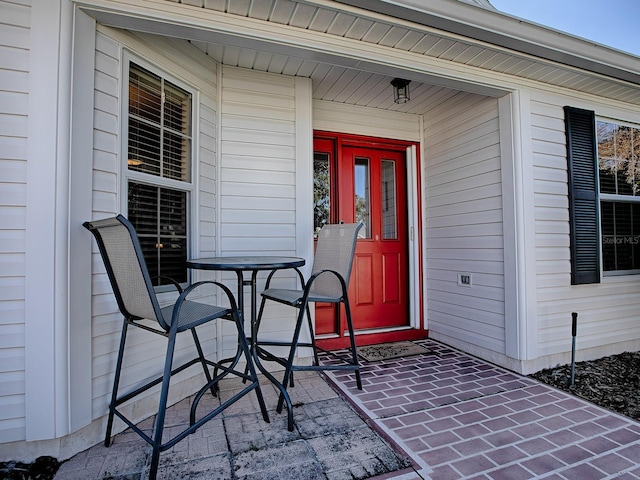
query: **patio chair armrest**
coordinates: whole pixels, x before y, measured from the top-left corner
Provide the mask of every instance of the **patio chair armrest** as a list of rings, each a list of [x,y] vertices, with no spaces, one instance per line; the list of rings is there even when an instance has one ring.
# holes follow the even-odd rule
[[[233,311],[237,311],[237,303],[233,294],[229,288],[225,285],[217,281],[212,281],[207,280],[194,283],[190,285],[181,292],[180,296],[176,302],[176,305],[178,305],[185,301],[190,294],[195,290],[200,287],[204,285],[214,285],[220,288],[224,292],[227,297],[229,301],[230,307]]]
[[[275,269],[271,271],[267,277],[264,290],[266,290],[270,288],[270,284],[273,276],[277,272],[285,269]],[[306,282],[305,283],[304,277],[302,273],[297,266],[293,268],[297,274],[301,284],[301,289],[304,290]]]
[[[229,310],[232,319],[236,320],[239,319],[239,313],[236,301],[230,289],[225,285],[216,281],[200,281],[190,285],[182,291],[174,305],[170,328],[178,328],[176,319],[179,318],[181,306],[187,301],[187,297],[196,289],[205,285],[214,285],[218,287],[223,291],[227,298],[230,306],[228,308],[212,305],[212,307],[219,308],[221,312],[224,310]],[[225,313],[220,317],[225,317],[229,313]]]
[[[347,286],[344,279],[340,273],[334,270],[329,269],[325,269],[316,272],[312,275],[311,275],[307,281],[307,285],[314,282],[320,275],[327,274],[327,273],[332,274],[336,277],[337,277],[343,286]]]
[[[337,278],[341,286],[343,296],[347,296],[347,286],[345,281],[341,274],[337,271],[328,269],[324,269],[317,272],[310,276],[304,288],[304,294],[305,298],[308,297],[314,282],[319,276],[327,274],[331,274]]]
[[[171,277],[167,276],[160,275],[150,278],[153,280],[158,280],[163,279],[167,280],[175,287],[179,294],[183,292],[183,289],[181,285],[176,280]]]

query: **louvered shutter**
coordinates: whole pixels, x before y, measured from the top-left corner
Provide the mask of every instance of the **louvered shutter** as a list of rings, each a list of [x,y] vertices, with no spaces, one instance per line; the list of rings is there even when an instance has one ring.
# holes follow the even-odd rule
[[[598,182],[595,118],[594,112],[565,106],[565,121],[567,141],[567,150],[569,177],[569,191],[571,250],[571,281],[574,285],[600,282],[599,233]]]

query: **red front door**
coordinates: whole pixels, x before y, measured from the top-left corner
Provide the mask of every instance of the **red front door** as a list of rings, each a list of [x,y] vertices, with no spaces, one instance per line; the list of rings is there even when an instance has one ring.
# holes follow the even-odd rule
[[[347,199],[342,199],[339,205],[341,217],[345,222],[360,221],[364,223],[357,243],[350,287],[350,299],[356,329],[372,329],[408,325],[407,304],[407,251],[405,157],[404,152],[357,147],[345,147],[339,169],[343,174],[352,173],[353,194]]]
[[[324,222],[334,223],[363,221],[364,226],[361,230],[357,244],[349,290],[349,295],[355,329],[360,331],[405,326],[409,325],[407,268],[408,254],[406,203],[406,156],[403,148],[383,148],[347,144],[339,145],[327,140],[317,139],[314,143],[314,183],[316,224]],[[342,334],[345,328],[344,319],[337,316],[333,306],[318,304],[316,308],[316,334]]]

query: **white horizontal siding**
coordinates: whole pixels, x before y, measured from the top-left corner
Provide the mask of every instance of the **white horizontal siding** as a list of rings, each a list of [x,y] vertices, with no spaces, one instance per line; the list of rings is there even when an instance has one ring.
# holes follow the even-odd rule
[[[640,340],[640,325],[638,321],[637,302],[640,276],[632,275],[603,278],[601,284],[571,286],[571,277],[569,226],[568,179],[563,108],[552,100],[544,99],[533,99],[531,106],[531,118],[533,142],[536,266],[538,333],[539,357],[562,355],[554,360],[568,362],[571,345],[571,312],[578,312],[578,326],[577,349],[585,351],[585,357],[603,354],[602,348],[616,348],[610,346]]]
[[[94,159],[92,185],[92,204],[94,218],[101,218],[113,215],[120,212],[118,193],[119,189],[120,155],[119,143],[120,133],[120,99],[121,46],[114,40],[98,32],[96,39],[94,106]],[[101,386],[112,381],[115,367],[115,353],[122,324],[122,316],[117,313],[117,305],[107,278],[102,260],[98,253],[95,243],[93,244],[92,273],[92,322],[94,326],[92,330],[92,414],[94,419],[104,415],[108,406],[109,396]],[[106,363],[105,356],[110,360],[108,370],[100,369],[99,365]],[[99,348],[106,343],[109,348]]]
[[[122,57],[124,48],[143,58],[152,65],[159,66],[172,76],[184,79],[198,92],[194,97],[194,110],[199,116],[194,125],[194,143],[197,149],[194,170],[199,176],[194,180],[197,188],[191,200],[196,206],[193,210],[199,223],[192,231],[198,234],[191,246],[200,255],[212,254],[215,249],[217,130],[216,70],[213,62],[186,42],[169,40],[146,35],[134,36],[124,32],[100,27],[96,38],[94,116],[94,153],[92,186],[94,219],[118,214],[126,201],[121,190],[123,167],[121,157],[121,105],[122,85],[128,81],[123,77]],[[92,415],[95,420],[105,415],[111,391],[122,320],[100,256],[94,241],[92,265]],[[165,340],[134,328],[130,329],[121,380],[121,390],[130,389],[151,375],[160,373],[164,365]],[[216,354],[216,325],[202,326],[201,340],[206,354]],[[193,353],[193,339],[188,335],[181,335],[176,346],[176,362]],[[136,418],[143,418],[154,413],[152,402],[143,399],[137,405]],[[189,375],[202,375],[195,369],[191,369],[180,377],[184,379]],[[147,393],[146,398],[151,399],[152,395]]]
[[[198,170],[199,176],[199,189],[197,203],[199,226],[199,239],[197,248],[199,256],[210,256],[215,253],[216,213],[217,173],[216,169],[217,153],[217,112],[216,99],[212,96],[202,93],[200,97],[199,146]],[[213,76],[212,81],[217,77]]]
[[[293,78],[235,68],[224,68],[222,81],[221,178],[221,237],[220,252],[225,255],[267,253],[291,255],[295,252],[295,92]],[[274,231],[281,232],[274,236]]]
[[[502,198],[498,111],[497,100],[474,95],[460,94],[449,99],[425,117],[424,177],[427,298],[429,331],[436,337],[440,335],[500,353],[505,352],[504,257],[502,234]],[[472,273],[473,284],[472,288],[457,286],[457,273]]]
[[[393,112],[375,108],[351,105],[335,102],[319,100],[313,100],[313,130],[319,130],[394,139],[420,142],[420,116],[398,112]]]
[[[296,143],[296,103],[294,78],[244,69],[223,67],[222,88],[220,195],[220,241],[219,252],[224,255],[267,254],[292,256],[296,254]],[[266,338],[272,335],[287,338],[291,322],[283,322],[282,318],[292,314],[293,309],[271,303],[267,308],[261,330],[261,337]],[[225,354],[234,351],[236,342],[232,328],[226,328],[224,339]],[[293,286],[291,272],[281,272],[278,276]],[[245,289],[245,311],[250,309],[250,291]],[[230,284],[235,281],[235,274],[226,274],[222,276]],[[259,275],[258,291],[262,288],[265,275]]]
[[[26,439],[25,424],[25,306],[26,201],[28,117],[28,88],[31,2],[11,2],[0,0],[0,93],[0,438],[2,443]]]
[[[119,145],[120,133],[119,129],[120,105],[119,99],[120,95],[119,79],[120,75],[120,47],[118,43],[102,34],[97,34],[96,41],[95,82],[94,93],[95,102],[94,111],[94,160],[92,184],[93,188],[93,208],[96,218],[112,215],[119,212],[119,202],[117,196],[119,190],[120,152]]]

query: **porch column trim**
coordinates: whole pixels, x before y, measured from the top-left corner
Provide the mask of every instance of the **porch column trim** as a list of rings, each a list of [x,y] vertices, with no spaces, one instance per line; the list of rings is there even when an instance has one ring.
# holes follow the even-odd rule
[[[89,424],[92,420],[92,287],[92,244],[91,235],[82,226],[83,222],[92,219],[93,173],[94,93],[96,34],[95,20],[76,8],[74,12],[72,84],[73,90],[71,101],[71,130],[69,188],[69,281],[68,310],[69,333],[68,340],[69,370],[69,431],[73,432]]]
[[[529,360],[537,357],[536,275],[535,252],[535,221],[533,199],[534,194],[533,177],[533,156],[530,98],[527,92],[516,91],[499,99],[501,162],[503,193],[503,215],[505,306],[505,352],[507,356],[519,360]]]
[[[70,114],[70,92],[72,12],[71,4],[62,0],[33,0],[31,11],[30,77],[28,118],[29,146],[27,170],[25,285],[25,432],[27,441],[51,439],[68,433],[68,323],[68,230],[69,142],[68,129]]]
[[[313,136],[312,113],[312,89],[311,80],[307,78],[295,77],[295,136],[296,178],[296,255],[308,259],[313,258],[313,166]],[[311,262],[307,262],[303,268],[307,273],[311,271]]]

